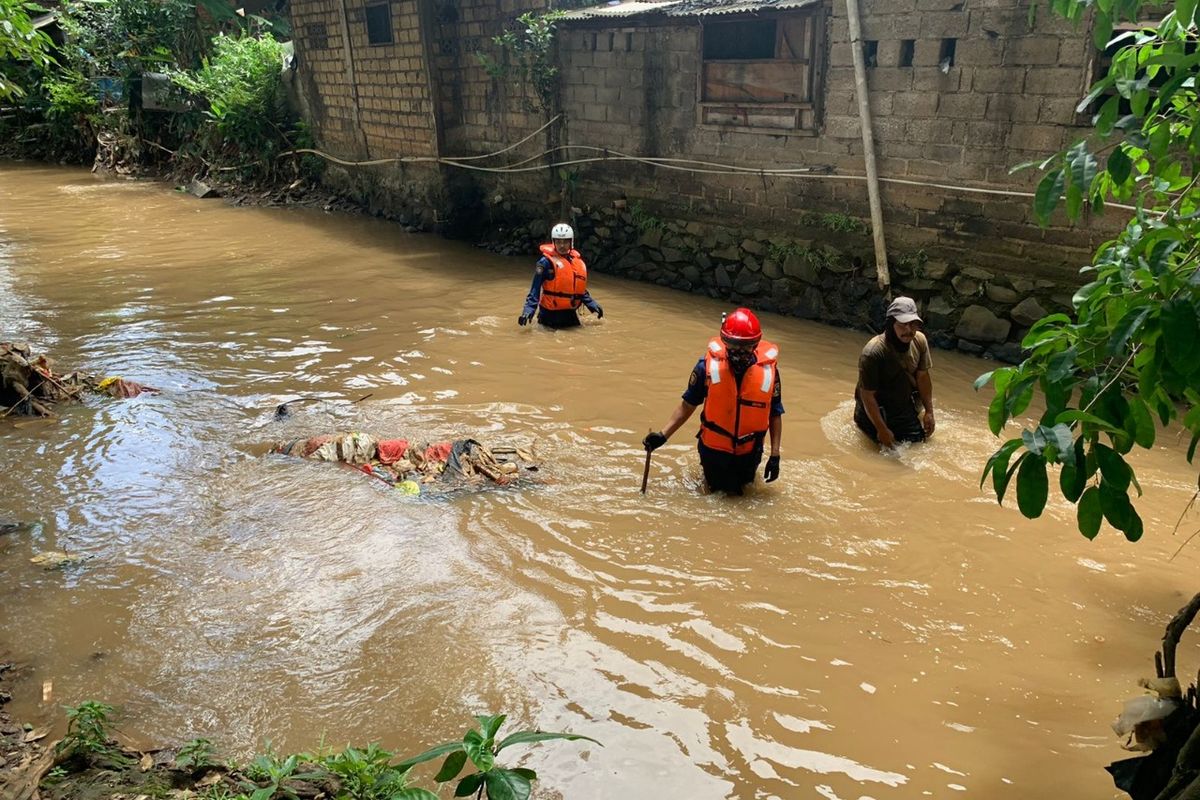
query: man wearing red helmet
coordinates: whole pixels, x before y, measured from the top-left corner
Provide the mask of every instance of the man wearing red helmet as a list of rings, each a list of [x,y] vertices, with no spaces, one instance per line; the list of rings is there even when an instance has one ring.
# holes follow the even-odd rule
[[[763,339],[758,318],[747,308],[738,308],[723,320],[719,336],[710,340],[706,353],[696,364],[681,402],[661,431],[648,434],[642,443],[649,452],[657,449],[703,405],[700,430],[697,435],[700,460],[709,490],[741,495],[745,485],[754,481],[756,469],[762,458],[764,437],[770,436],[770,454],[764,472],[766,483],[779,477],[783,409],[777,363],[778,347]]]
[[[935,429],[929,345],[919,327],[922,323],[915,301],[907,297],[897,297],[887,309],[885,331],[870,340],[864,348],[859,361],[859,378],[856,386],[854,420],[857,426],[874,441],[886,447],[892,447],[898,441],[918,442],[926,439]],[[918,416],[918,408],[924,408],[924,416]]]

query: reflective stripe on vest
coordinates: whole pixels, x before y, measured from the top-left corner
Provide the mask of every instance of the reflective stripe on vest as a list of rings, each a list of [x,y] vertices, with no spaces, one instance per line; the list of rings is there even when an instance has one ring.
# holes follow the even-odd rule
[[[700,441],[709,448],[738,455],[753,452],[769,429],[771,407],[776,377],[776,362],[778,348],[768,342],[760,342],[755,351],[756,363],[747,369],[741,380],[725,380],[731,375],[725,345],[717,337],[710,342],[706,356],[705,373],[708,386],[704,409],[701,415]]]

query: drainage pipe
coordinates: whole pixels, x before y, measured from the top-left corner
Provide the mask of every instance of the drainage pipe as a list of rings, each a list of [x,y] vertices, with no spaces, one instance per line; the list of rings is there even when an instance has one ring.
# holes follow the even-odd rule
[[[850,44],[852,51],[855,81],[861,128],[877,273],[877,280],[881,291],[890,296],[890,281],[875,153],[863,50],[858,0],[846,0]]]

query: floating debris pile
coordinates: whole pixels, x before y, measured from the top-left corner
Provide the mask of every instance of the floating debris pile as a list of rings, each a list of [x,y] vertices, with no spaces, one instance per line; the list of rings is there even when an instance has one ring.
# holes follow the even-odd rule
[[[99,378],[78,372],[55,375],[45,354],[34,355],[29,345],[0,341],[0,418],[11,415],[28,416],[53,416],[53,406],[61,402],[78,401],[85,392],[104,394],[112,397],[129,398],[147,392],[158,392],[154,388],[116,377]]]
[[[529,450],[508,446],[487,447],[470,438],[429,444],[401,438],[382,439],[368,434],[355,432],[324,435],[294,440],[274,445],[270,452],[313,460],[347,464],[408,494],[419,494],[422,485],[435,483],[477,486],[489,482],[496,485],[508,485],[539,469],[534,456]]]

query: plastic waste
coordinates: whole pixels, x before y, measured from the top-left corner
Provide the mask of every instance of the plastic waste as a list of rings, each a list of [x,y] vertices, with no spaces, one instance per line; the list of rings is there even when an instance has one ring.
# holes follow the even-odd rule
[[[1154,749],[1166,739],[1162,722],[1179,708],[1180,702],[1175,699],[1163,699],[1151,696],[1140,696],[1127,700],[1121,713],[1112,724],[1112,728],[1117,735],[1125,739],[1121,746],[1126,750],[1137,751],[1149,751]]]
[[[1112,728],[1117,735],[1124,736],[1133,731],[1137,725],[1147,722],[1164,719],[1176,710],[1179,705],[1175,700],[1146,696],[1138,696],[1126,701],[1123,711],[1112,724]]]
[[[403,494],[410,495],[418,495],[422,492],[419,484],[412,480],[405,480],[396,484],[395,488]]]

